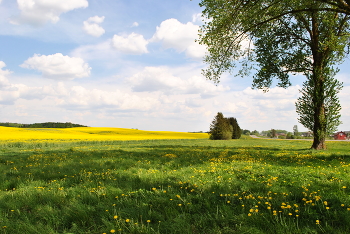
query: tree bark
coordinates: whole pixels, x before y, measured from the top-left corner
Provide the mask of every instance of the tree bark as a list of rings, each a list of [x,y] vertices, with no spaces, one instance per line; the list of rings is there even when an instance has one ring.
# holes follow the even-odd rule
[[[319,37],[319,27],[317,20],[316,13],[312,13],[312,33],[311,38],[313,58],[313,70],[312,77],[314,85],[314,92],[313,96],[314,108],[314,125],[313,130],[314,140],[311,148],[317,150],[326,149],[325,139],[327,130],[326,128],[324,103],[325,97],[324,89],[325,81],[325,74],[324,68],[326,64],[327,59],[327,50],[323,50],[320,46]]]

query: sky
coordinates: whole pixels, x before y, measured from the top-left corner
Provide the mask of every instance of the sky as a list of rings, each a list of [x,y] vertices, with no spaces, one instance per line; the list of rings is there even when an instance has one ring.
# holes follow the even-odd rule
[[[198,28],[203,24],[198,0],[19,0],[0,0],[0,122],[32,123],[47,122],[70,122],[95,127],[113,127],[160,131],[207,131],[217,112],[222,112],[225,117],[235,117],[242,129],[257,130],[281,129],[293,132],[293,125],[298,125],[299,132],[307,130],[298,122],[294,106],[305,77],[295,76],[291,78],[292,86],[287,89],[272,87],[268,93],[251,88],[252,77],[239,78],[231,74],[224,74],[218,85],[202,76],[201,72],[206,66],[202,59],[206,52],[206,48],[195,41],[198,37]],[[349,57],[340,67],[337,77],[345,86],[339,94],[342,110],[340,130],[346,131],[350,130],[350,77]]]

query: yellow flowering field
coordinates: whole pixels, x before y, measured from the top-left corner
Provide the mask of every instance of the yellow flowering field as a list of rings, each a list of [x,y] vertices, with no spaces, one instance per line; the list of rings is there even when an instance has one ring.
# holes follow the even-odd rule
[[[69,141],[73,140],[80,141],[98,141],[131,140],[140,140],[163,139],[199,139],[208,138],[208,134],[204,133],[168,132],[170,131],[146,131],[133,129],[117,128],[95,127],[62,128],[23,128],[1,127],[0,125],[0,141],[50,141]]]

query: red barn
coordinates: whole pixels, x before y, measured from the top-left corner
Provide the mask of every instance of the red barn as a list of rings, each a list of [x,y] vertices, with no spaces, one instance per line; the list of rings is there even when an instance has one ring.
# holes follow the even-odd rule
[[[346,140],[347,138],[346,134],[345,133],[341,131],[342,132],[338,132],[334,134],[334,139],[337,140]]]

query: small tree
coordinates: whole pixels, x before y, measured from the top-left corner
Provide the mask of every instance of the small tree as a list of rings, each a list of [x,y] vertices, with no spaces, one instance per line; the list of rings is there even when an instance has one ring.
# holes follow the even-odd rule
[[[293,132],[294,136],[299,136],[298,127],[299,126],[295,125],[293,127]]]
[[[224,118],[223,114],[220,112],[218,112],[211,124],[210,127],[210,132],[209,130],[210,137],[208,137],[212,140],[227,140],[232,139],[232,135],[233,129],[226,118]]]
[[[237,119],[233,117],[229,117],[228,119],[227,117],[227,120],[232,127],[232,139],[239,139],[241,136],[241,131],[242,133],[240,126],[238,124]]]
[[[273,129],[271,131],[271,136],[272,138],[276,138],[277,134],[276,135],[276,131],[277,130]]]

